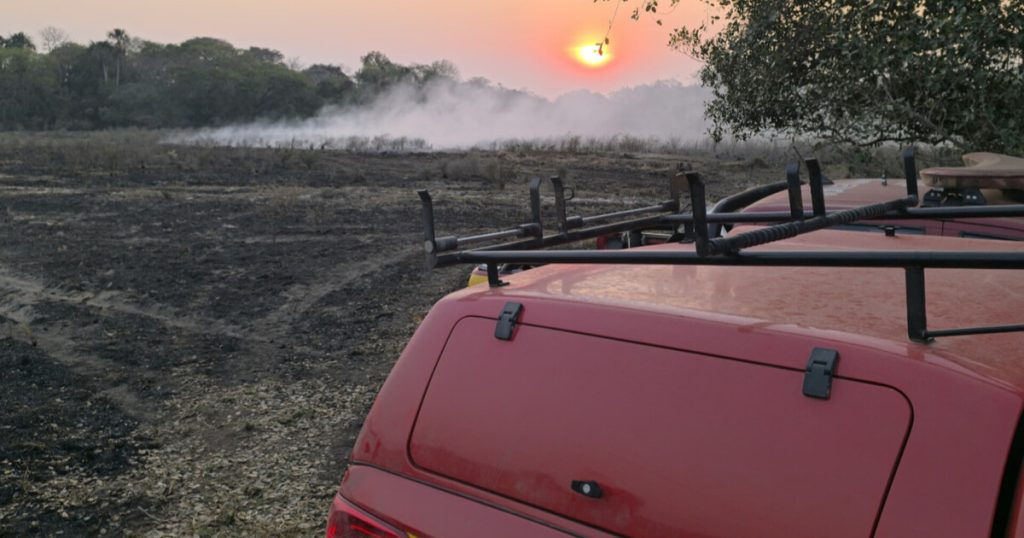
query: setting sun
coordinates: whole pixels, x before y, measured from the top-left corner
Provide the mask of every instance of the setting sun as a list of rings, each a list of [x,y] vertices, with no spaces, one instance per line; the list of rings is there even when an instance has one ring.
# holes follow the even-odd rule
[[[596,44],[590,44],[577,47],[575,51],[576,59],[585,66],[597,68],[605,64],[611,59],[611,55],[607,47]]]

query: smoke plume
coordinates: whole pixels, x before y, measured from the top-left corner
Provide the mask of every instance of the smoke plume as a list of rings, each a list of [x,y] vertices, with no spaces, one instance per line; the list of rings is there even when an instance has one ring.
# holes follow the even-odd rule
[[[390,89],[368,104],[348,107],[327,107],[312,118],[300,121],[262,122],[200,130],[174,141],[239,146],[302,146],[343,147],[354,139],[407,139],[415,142],[410,149],[450,149],[491,146],[510,141],[539,141],[579,137],[591,140],[603,140],[623,136],[685,143],[705,139],[707,126],[702,113],[710,92],[698,86],[685,86],[677,82],[662,82],[622,89],[606,95],[585,91],[572,92],[550,100],[522,91],[509,89],[477,80],[462,82],[439,80],[422,87],[403,85]]]

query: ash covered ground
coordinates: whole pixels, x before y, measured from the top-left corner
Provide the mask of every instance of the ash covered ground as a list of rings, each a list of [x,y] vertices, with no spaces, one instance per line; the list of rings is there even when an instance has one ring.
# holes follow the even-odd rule
[[[505,152],[390,154],[355,154],[317,150],[172,147],[147,138],[6,137],[0,147],[0,531],[1,535],[316,535],[322,533],[325,514],[365,414],[404,345],[434,301],[465,283],[467,267],[424,272],[420,208],[414,190],[428,187],[435,196],[439,234],[466,233],[526,222],[528,178],[567,170],[577,190],[571,213],[592,214],[659,202],[667,197],[667,179],[681,161],[704,173],[712,200],[755,184],[782,179],[782,164],[710,154],[674,155]]]

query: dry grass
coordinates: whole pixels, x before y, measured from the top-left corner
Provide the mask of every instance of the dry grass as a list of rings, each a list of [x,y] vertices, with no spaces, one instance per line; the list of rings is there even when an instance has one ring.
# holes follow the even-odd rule
[[[331,166],[333,153],[358,154],[416,153],[430,151],[430,145],[425,140],[402,137],[346,137],[322,140],[314,143],[295,140],[286,142],[244,141],[226,149],[213,138],[190,132],[128,129],[102,132],[0,133],[0,166],[24,167],[56,174],[84,173],[98,176],[127,173],[154,168],[193,174],[216,168],[232,167],[254,176],[278,173],[287,170],[321,171]],[[490,143],[466,153],[454,152],[441,164],[438,173],[443,178],[487,180],[500,187],[523,176],[518,168],[503,158],[502,154],[531,155],[615,155],[629,158],[647,155],[676,155],[725,162],[745,162],[754,167],[777,168],[813,155],[828,166],[833,177],[902,176],[898,146],[854,147],[807,140],[764,139],[715,143],[708,139],[686,142],[679,140],[616,135],[607,137],[584,137],[569,135],[560,138],[523,140],[512,139]],[[959,154],[949,147],[923,146],[918,151],[919,167],[959,163]]]

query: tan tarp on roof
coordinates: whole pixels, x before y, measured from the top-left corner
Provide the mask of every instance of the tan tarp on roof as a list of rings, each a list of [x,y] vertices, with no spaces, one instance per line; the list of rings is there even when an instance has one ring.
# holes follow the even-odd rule
[[[1024,189],[1024,158],[985,152],[963,154],[962,158],[966,166],[962,167],[937,167],[921,170],[920,175],[927,185],[946,188],[967,188],[971,187],[997,189]]]

